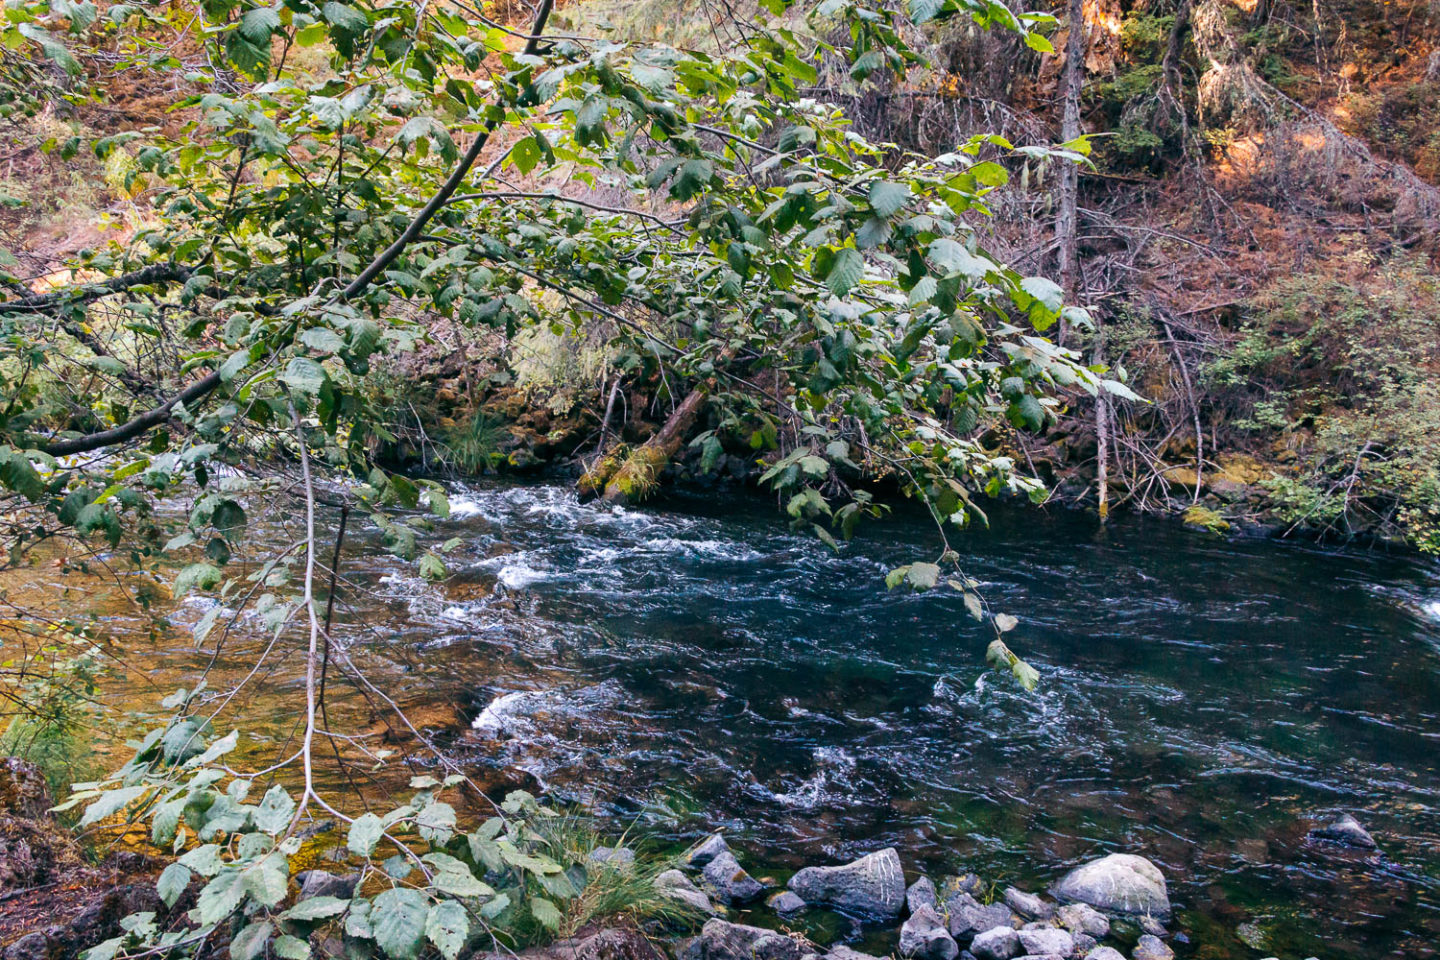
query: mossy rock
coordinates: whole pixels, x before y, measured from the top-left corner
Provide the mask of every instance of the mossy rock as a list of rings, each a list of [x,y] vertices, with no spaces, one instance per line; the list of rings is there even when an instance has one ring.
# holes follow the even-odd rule
[[[1204,530],[1217,535],[1225,533],[1231,529],[1231,524],[1219,511],[1197,504],[1186,509],[1182,515],[1182,521],[1188,526]]]

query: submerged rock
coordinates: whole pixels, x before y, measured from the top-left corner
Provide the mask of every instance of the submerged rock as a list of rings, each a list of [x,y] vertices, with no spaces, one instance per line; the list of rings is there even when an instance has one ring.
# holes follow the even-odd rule
[[[1140,937],[1132,954],[1132,960],[1173,960],[1175,955],[1172,949],[1159,938],[1149,934],[1145,934]]]
[[[968,872],[962,875],[949,878],[943,882],[942,887],[943,898],[947,900],[959,893],[965,893],[977,898],[985,894],[986,888],[985,882],[976,873]]]
[[[1042,899],[1038,896],[1011,886],[1006,888],[1003,894],[1004,902],[1017,913],[1024,917],[1035,920],[1048,920],[1055,915],[1055,905]]]
[[[350,899],[360,878],[359,873],[337,876],[322,869],[312,869],[295,875],[301,890],[299,900],[325,896],[341,899]]]
[[[718,900],[728,905],[744,903],[754,900],[764,892],[765,886],[747,873],[739,864],[734,855],[727,850],[710,860],[701,873],[706,886]]]
[[[679,870],[673,868],[658,875],[653,882],[654,889],[664,897],[687,905],[705,914],[714,914],[719,912],[707,895]]]
[[[971,894],[960,892],[947,899],[948,929],[953,938],[962,945],[967,943],[978,934],[1002,926],[1014,929],[1017,919],[1009,907],[1002,904],[981,905]]]
[[[1021,949],[1018,932],[1008,926],[1000,926],[978,933],[970,945],[969,952],[979,960],[1007,960],[1019,956]]]
[[[805,949],[800,940],[775,931],[730,922],[716,918],[706,922],[701,932],[683,951],[681,960],[800,960],[804,955],[814,953],[814,949]]]
[[[807,906],[806,902],[792,891],[786,890],[769,897],[767,905],[780,914],[793,914],[804,910]]]
[[[1168,919],[1171,909],[1165,878],[1157,866],[1143,857],[1127,854],[1112,854],[1074,868],[1052,887],[1053,896],[1063,901],[1084,903],[1103,911]]]
[[[906,887],[898,854],[894,848],[887,848],[844,865],[829,867],[808,867],[798,872],[789,882],[788,887],[809,903],[827,905],[843,911],[875,919],[890,920],[898,917],[905,902]]]
[[[1109,934],[1110,922],[1104,915],[1088,905],[1083,903],[1064,905],[1057,912],[1057,921],[1073,934],[1084,934],[1097,939],[1102,939]]]
[[[913,883],[906,891],[906,901],[907,909],[913,916],[922,906],[938,911],[939,907],[938,897],[933,882],[927,877],[922,876]]]
[[[729,853],[730,849],[721,834],[713,834],[691,848],[685,855],[686,864],[698,868],[705,866],[722,853]]]
[[[1317,839],[1338,843],[1363,849],[1377,850],[1378,846],[1371,834],[1351,814],[1345,814],[1336,820],[1310,831],[1310,836]]]
[[[1085,954],[1085,960],[1125,960],[1124,954],[1114,948],[1107,946],[1098,946]]]
[[[900,956],[915,958],[919,960],[955,960],[959,952],[959,947],[948,932],[941,917],[932,906],[921,903],[901,927],[898,949]]]

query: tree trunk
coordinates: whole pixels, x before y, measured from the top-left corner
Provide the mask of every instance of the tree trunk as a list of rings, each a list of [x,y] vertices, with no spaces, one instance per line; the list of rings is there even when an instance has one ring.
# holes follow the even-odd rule
[[[708,393],[704,384],[696,387],[674,410],[658,432],[622,459],[615,456],[606,456],[582,477],[578,484],[582,495],[598,495],[608,503],[634,503],[644,499],[655,489],[660,473],[680,449],[688,433],[704,406]]]
[[[1082,0],[1068,0],[1067,7],[1069,30],[1065,50],[1065,59],[1060,82],[1062,102],[1061,139],[1067,142],[1080,136],[1080,97],[1085,71],[1085,24]],[[1078,221],[1078,169],[1076,164],[1067,161],[1062,163],[1059,186],[1059,201],[1056,225],[1060,281],[1067,302],[1073,302],[1078,274],[1077,253]],[[1063,346],[1067,331],[1063,319],[1058,338]]]

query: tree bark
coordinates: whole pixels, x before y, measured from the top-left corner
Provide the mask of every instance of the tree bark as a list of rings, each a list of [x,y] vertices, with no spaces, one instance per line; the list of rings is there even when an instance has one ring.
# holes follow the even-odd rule
[[[629,453],[622,463],[612,464],[615,470],[604,479],[602,499],[612,503],[633,503],[642,500],[654,490],[660,473],[679,450],[708,398],[708,391],[704,385],[699,385],[675,408],[659,432]],[[593,477],[588,484],[593,491],[599,488],[598,477]],[[598,469],[603,471],[606,466],[603,462]]]
[[[1062,101],[1061,140],[1067,142],[1080,136],[1080,97],[1085,71],[1085,25],[1082,0],[1068,0],[1067,13],[1069,24],[1060,88]],[[1078,274],[1077,253],[1078,223],[1078,167],[1073,163],[1064,161],[1060,172],[1058,209],[1056,223],[1060,281],[1067,303],[1074,299]],[[1067,331],[1063,319],[1058,337],[1063,346]]]

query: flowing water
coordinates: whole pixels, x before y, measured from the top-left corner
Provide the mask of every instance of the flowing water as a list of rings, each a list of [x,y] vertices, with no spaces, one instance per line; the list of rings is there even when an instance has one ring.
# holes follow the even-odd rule
[[[810,536],[788,532],[770,503],[730,495],[682,496],[643,511],[579,503],[564,486],[494,486],[458,489],[435,538],[459,537],[450,585],[426,585],[352,538],[350,574],[375,593],[354,590],[339,618],[352,643],[391,665],[390,689],[414,704],[457,704],[448,746],[472,769],[520,770],[534,783],[677,841],[721,828],[755,872],[782,871],[896,845],[910,871],[963,872],[1039,890],[1076,862],[1112,851],[1138,852],[1160,863],[1170,881],[1183,957],[1437,957],[1440,938],[1440,569],[1431,561],[1267,543],[1218,541],[1162,521],[1124,520],[1097,534],[1093,519],[1009,509],[954,542],[991,605],[1021,618],[1011,644],[1043,672],[1033,696],[983,666],[986,636],[953,592],[886,592],[885,570],[936,553],[936,533],[916,517],[875,524],[834,555]],[[1310,825],[1350,811],[1378,836],[1379,855],[1306,840]]]

